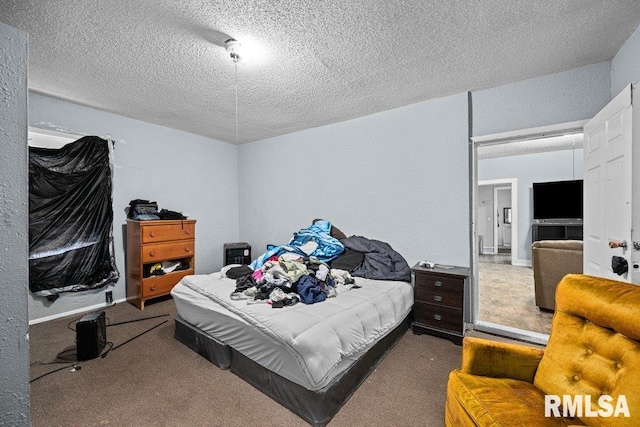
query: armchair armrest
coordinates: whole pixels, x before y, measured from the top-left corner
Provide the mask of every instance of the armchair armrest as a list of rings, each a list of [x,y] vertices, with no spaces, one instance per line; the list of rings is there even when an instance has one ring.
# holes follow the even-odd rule
[[[471,337],[465,337],[463,342],[461,371],[470,374],[491,377],[510,378],[525,381],[532,383],[539,363],[544,353],[544,350],[524,345],[506,343]]]

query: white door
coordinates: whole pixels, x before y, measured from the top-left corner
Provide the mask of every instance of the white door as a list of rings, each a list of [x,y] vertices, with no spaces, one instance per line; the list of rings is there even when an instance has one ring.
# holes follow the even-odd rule
[[[632,147],[633,143],[632,126],[633,117],[632,98],[633,86],[629,85],[592,119],[584,127],[584,274],[613,278],[624,281],[632,281],[633,263],[639,261],[631,254],[638,251],[633,249],[632,226],[633,204],[632,189]],[[628,264],[629,272],[621,275],[614,273],[612,267],[613,256],[624,258]]]
[[[511,228],[511,224],[504,224],[503,227],[503,236],[504,246],[510,248],[511,246],[511,235],[512,231]]]

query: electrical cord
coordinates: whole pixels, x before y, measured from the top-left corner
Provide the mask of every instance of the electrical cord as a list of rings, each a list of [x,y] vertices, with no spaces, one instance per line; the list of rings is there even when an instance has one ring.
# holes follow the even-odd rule
[[[103,358],[107,356],[106,355],[110,352],[113,347],[113,342],[108,342],[105,344],[109,346],[109,347],[105,352],[101,354],[102,359]]]
[[[140,319],[136,319],[132,320],[119,322],[111,324],[105,325],[109,327],[112,326],[113,326],[131,323],[140,321],[145,320],[157,318],[162,317],[169,316],[169,314],[164,314],[160,315],[152,316]]]
[[[72,371],[77,371],[81,369],[80,362],[75,362],[66,366],[50,371],[30,380],[30,384],[37,380],[54,373],[68,368],[71,367],[73,368]]]
[[[37,361],[30,364],[30,366],[37,365],[49,365],[67,363],[69,364],[45,373],[35,378],[30,380],[30,384],[42,378],[59,371],[72,367],[72,372],[79,371],[81,368],[80,364],[83,362],[75,362],[69,363],[69,361],[49,362],[41,362]],[[114,347],[113,341],[105,343],[110,347],[106,351],[101,354],[101,358],[105,358],[109,352],[122,346],[169,321],[164,319],[164,321]],[[105,318],[108,323],[106,326],[113,326],[161,317],[168,316],[170,314],[163,314],[161,315],[153,316],[141,319],[138,319],[111,324],[109,318]],[[61,359],[65,356],[77,356],[77,353],[65,355],[64,353],[70,350],[64,350],[55,357]],[[88,313],[76,319],[71,320],[67,325],[67,328],[75,332],[75,329],[71,328],[71,324],[78,321]],[[112,306],[116,304],[113,302]]]
[[[67,360],[48,362],[42,362],[38,361],[30,363],[30,366],[38,365],[41,366],[59,364],[69,364],[59,368],[48,372],[41,375],[31,380],[30,379],[30,383],[56,372],[58,372],[67,368],[72,367],[73,371],[77,371],[81,369],[81,362]],[[68,322],[67,328],[76,333],[76,330],[70,326],[71,324],[78,321],[83,317],[88,314],[96,312],[102,311],[106,308],[111,307],[117,305],[114,301],[113,303],[105,307],[92,311],[83,314],[83,315]],[[58,354],[55,359],[62,359],[65,357],[73,356],[77,356],[77,353],[69,354],[64,354],[68,350],[64,350]],[[109,318],[105,318],[107,322],[110,322]],[[113,343],[107,343],[110,344],[113,346]]]
[[[118,345],[114,347],[113,348],[113,344],[107,351],[100,356],[104,359],[111,350],[115,350],[120,347],[139,337],[152,330],[158,327],[167,322],[168,322],[168,320],[164,320],[164,321],[137,335]]]
[[[43,366],[59,364],[67,364],[71,362],[67,361],[63,361],[45,362],[35,361],[30,364],[30,366],[36,366],[34,365]]]
[[[73,362],[77,361],[73,359],[68,359],[71,357],[76,357],[77,353],[76,352],[72,353],[69,352],[75,350],[75,348],[71,348],[62,351],[56,355],[56,359],[60,359],[67,362]]]

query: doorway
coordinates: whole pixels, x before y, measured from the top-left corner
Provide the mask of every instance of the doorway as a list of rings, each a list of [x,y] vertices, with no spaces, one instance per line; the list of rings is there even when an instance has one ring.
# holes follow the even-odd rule
[[[478,231],[478,252],[485,261],[498,263],[515,264],[518,258],[517,251],[517,246],[512,247],[512,242],[516,241],[517,229],[517,223],[512,220],[517,217],[518,210],[517,193],[517,178],[508,178],[504,179],[478,181],[477,187],[479,196],[477,205],[478,219],[477,227]]]
[[[510,259],[512,235],[511,237],[512,227],[511,225],[512,213],[511,187],[494,187],[494,199],[496,203],[496,218],[494,222],[494,238],[497,248],[496,255],[507,255]]]
[[[472,192],[474,252],[472,266],[474,279],[471,294],[474,329],[541,344],[547,342],[552,314],[541,312],[535,304],[533,273],[531,266],[532,182],[567,178],[571,179],[576,173],[577,158],[581,175],[582,144],[582,127],[586,121],[580,121],[558,125],[472,138],[472,161],[473,177]]]

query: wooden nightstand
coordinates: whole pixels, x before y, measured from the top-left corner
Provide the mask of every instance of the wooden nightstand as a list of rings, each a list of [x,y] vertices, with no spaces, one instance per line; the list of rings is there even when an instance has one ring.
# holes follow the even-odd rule
[[[169,294],[174,285],[178,283],[184,276],[194,274],[195,266],[195,220],[155,220],[143,221],[127,220],[127,280],[126,285],[128,301],[143,311],[146,300]],[[150,271],[153,266],[164,261],[178,261],[187,268],[169,272],[163,275],[152,275]]]
[[[469,275],[469,269],[461,267],[455,267],[445,268],[438,266],[431,268],[422,267],[417,264],[412,269],[414,276],[414,321],[411,328],[415,334],[427,333],[449,339],[460,346],[465,331],[464,310],[465,292]]]

